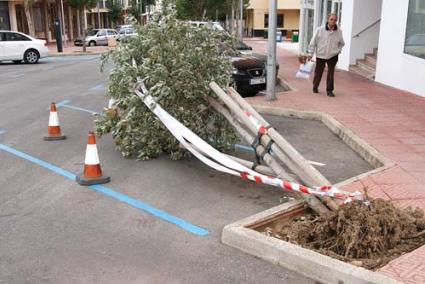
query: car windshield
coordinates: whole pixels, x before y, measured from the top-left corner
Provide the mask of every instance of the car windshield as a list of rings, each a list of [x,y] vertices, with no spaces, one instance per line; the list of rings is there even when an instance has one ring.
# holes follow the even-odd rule
[[[95,36],[99,30],[95,29],[94,30],[90,30],[87,32],[87,36]]]

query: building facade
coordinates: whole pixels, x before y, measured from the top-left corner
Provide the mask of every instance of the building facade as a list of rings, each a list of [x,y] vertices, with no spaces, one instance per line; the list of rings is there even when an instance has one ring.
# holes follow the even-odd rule
[[[112,23],[109,18],[107,0],[99,0],[97,6],[83,11],[84,16],[80,17],[80,11],[70,6],[66,0],[31,0],[30,11],[33,22],[36,38],[44,39],[50,42],[54,41],[54,23],[57,18],[63,25],[63,33],[66,40],[72,40],[79,36],[82,28],[112,28],[121,23]],[[24,8],[24,0],[0,0],[0,29],[18,31],[28,34],[28,25]],[[149,15],[153,13],[159,9],[160,0],[157,5],[146,5],[145,10],[140,16],[141,20],[145,22],[149,19]],[[126,11],[130,6],[131,0],[116,0],[123,7],[124,16],[126,15]]]
[[[46,39],[49,42],[53,40],[54,36],[54,23],[55,19],[58,19],[64,23],[64,31],[67,39],[71,40],[78,36],[80,23],[79,11],[70,6],[66,1],[61,2],[53,0],[36,0],[30,2],[30,12],[34,27],[36,38]],[[24,2],[21,0],[16,0],[6,1],[0,0],[0,29],[10,30],[23,32],[29,34],[28,26],[24,8]],[[62,2],[63,4],[63,13],[64,19],[62,20]],[[6,22],[4,19],[7,15],[8,19]]]
[[[308,43],[315,29],[326,22],[326,16],[330,11],[339,15],[339,21],[346,45],[340,55],[338,65],[340,69],[354,71],[372,80],[425,97],[425,0],[303,0],[301,6],[300,29],[300,53],[306,52]]]
[[[250,0],[250,4],[247,9],[247,15],[245,19],[245,23],[246,31],[249,36],[260,37],[265,35],[268,28],[268,0]],[[282,35],[291,36],[292,32],[299,30],[300,16],[300,0],[277,0],[277,30],[282,32]]]

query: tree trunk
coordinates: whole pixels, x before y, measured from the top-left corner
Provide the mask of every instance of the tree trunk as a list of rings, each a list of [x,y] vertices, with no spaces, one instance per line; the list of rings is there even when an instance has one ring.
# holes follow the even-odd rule
[[[235,13],[234,8],[234,3],[232,0],[231,4],[231,8],[230,23],[230,29],[229,33],[233,35],[234,33],[234,17]]]
[[[31,37],[35,37],[35,31],[33,22],[30,10],[31,7],[30,6],[29,0],[24,0],[24,8],[27,21],[29,34]]]
[[[239,28],[240,24],[239,19],[239,8],[238,1],[235,1],[235,17],[234,17],[236,24],[235,36],[239,38],[240,37],[239,32]]]
[[[86,52],[86,30],[84,26],[85,18],[84,20],[85,15],[84,10],[85,12],[85,6],[81,9],[80,14],[80,25],[82,30],[81,35],[82,33],[83,48],[83,52]]]

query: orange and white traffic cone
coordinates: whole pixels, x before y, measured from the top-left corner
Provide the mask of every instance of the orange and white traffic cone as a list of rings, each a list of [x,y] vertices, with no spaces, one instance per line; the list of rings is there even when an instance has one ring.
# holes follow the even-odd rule
[[[76,181],[81,185],[88,185],[101,184],[106,183],[110,181],[110,176],[104,176],[101,169],[99,159],[96,143],[95,133],[91,130],[88,135],[87,145],[86,152],[84,169],[83,173],[76,176]]]
[[[43,139],[47,141],[62,140],[66,139],[66,136],[61,134],[61,130],[58,116],[56,106],[54,102],[52,102],[50,108],[50,112],[48,128],[48,132],[47,136],[44,136]]]

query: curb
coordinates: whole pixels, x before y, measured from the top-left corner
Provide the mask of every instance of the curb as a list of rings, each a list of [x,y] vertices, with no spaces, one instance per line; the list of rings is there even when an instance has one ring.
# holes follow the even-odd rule
[[[242,251],[301,274],[309,278],[322,283],[333,283],[337,284],[356,283],[373,283],[392,284],[401,283],[386,275],[349,264],[301,247],[288,242],[267,236],[249,228],[259,224],[263,224],[268,221],[287,212],[305,207],[302,201],[291,201],[231,224],[224,227],[222,234],[221,242]]]
[[[79,56],[96,55],[100,55],[109,51],[104,51],[102,52],[88,52],[82,53],[84,52],[68,53],[57,53],[51,54],[49,53],[47,57],[56,57],[73,56]]]

